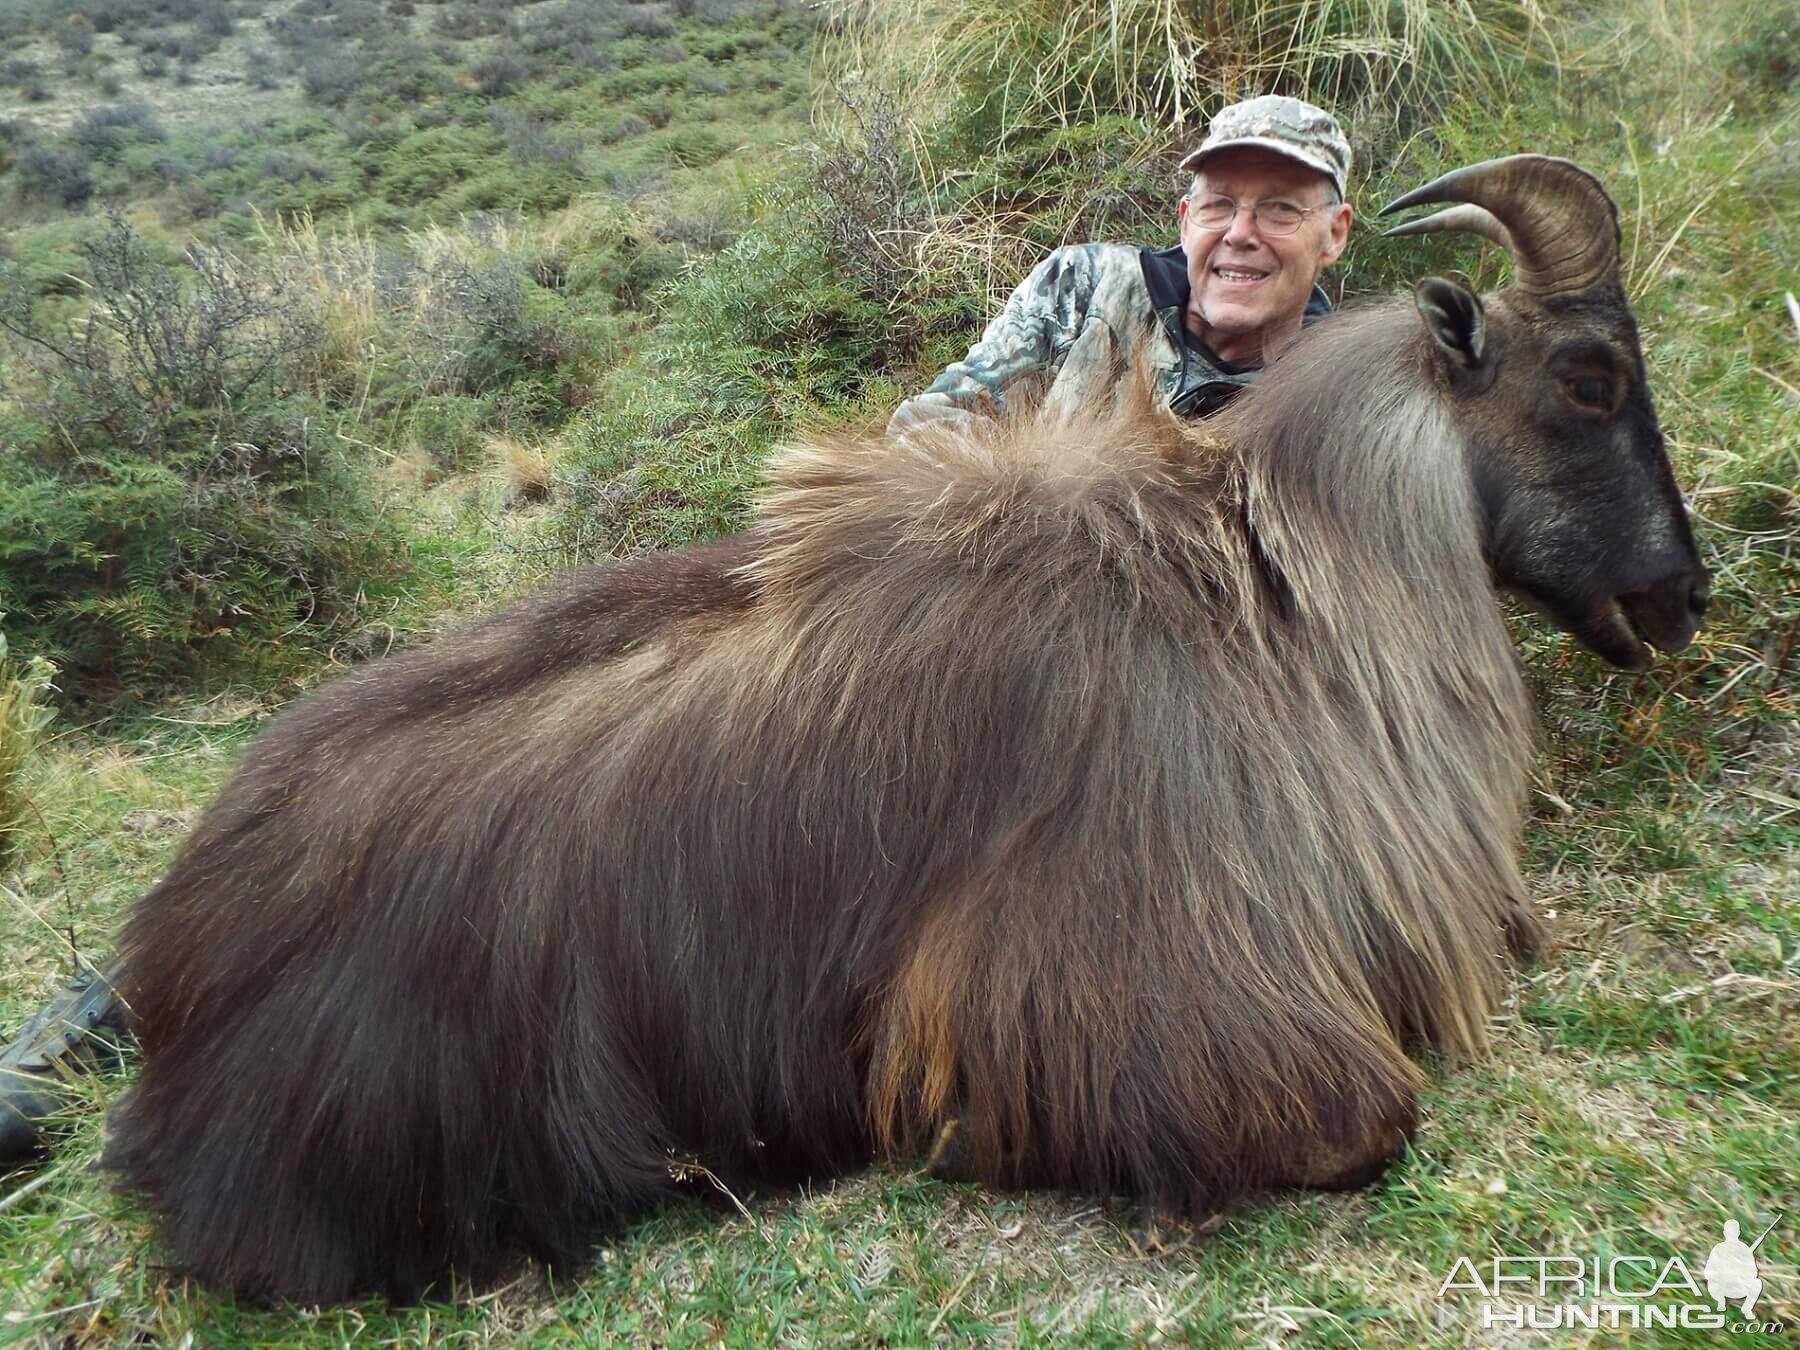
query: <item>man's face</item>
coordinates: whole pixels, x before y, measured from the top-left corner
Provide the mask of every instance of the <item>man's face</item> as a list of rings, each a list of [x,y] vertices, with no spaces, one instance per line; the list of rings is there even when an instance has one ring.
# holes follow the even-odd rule
[[[1252,146],[1220,151],[1201,166],[1195,189],[1179,203],[1180,232],[1193,298],[1205,325],[1204,337],[1225,357],[1259,355],[1263,336],[1280,336],[1297,325],[1320,272],[1340,255],[1348,238],[1352,212],[1346,204],[1330,205],[1335,194],[1328,179],[1293,160]],[[1315,208],[1291,235],[1272,235],[1259,227],[1252,213],[1256,204],[1281,200],[1301,208]],[[1195,219],[1198,205],[1213,197],[1235,198],[1240,209],[1230,223],[1208,230]]]

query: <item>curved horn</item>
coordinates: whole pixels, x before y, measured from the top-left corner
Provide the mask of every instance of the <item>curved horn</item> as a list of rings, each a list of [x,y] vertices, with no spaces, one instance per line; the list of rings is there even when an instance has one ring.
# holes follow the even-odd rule
[[[1485,208],[1473,205],[1459,205],[1432,214],[1396,225],[1383,232],[1384,237],[1410,236],[1441,232],[1464,232],[1479,235],[1500,246],[1516,257],[1518,253],[1514,240],[1502,222]]]
[[[1542,298],[1578,294],[1596,289],[1618,278],[1620,232],[1616,206],[1598,179],[1567,160],[1537,155],[1516,155],[1456,169],[1388,203],[1379,214],[1430,203],[1469,203],[1491,212],[1510,237],[1518,288]],[[1469,217],[1459,217],[1459,227],[1465,227]]]

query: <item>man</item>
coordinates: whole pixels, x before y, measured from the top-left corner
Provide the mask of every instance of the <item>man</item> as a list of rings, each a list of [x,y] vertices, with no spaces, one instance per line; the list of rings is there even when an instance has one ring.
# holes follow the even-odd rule
[[[1180,243],[1161,252],[1108,243],[1059,248],[1030,274],[967,357],[951,366],[923,393],[901,404],[889,425],[894,435],[931,422],[1001,411],[1015,386],[1048,387],[1046,397],[1074,408],[1091,399],[1146,347],[1172,409],[1183,415],[1208,416],[1244,387],[1297,336],[1303,324],[1331,311],[1316,279],[1345,247],[1352,217],[1344,198],[1350,148],[1334,118],[1311,104],[1270,95],[1229,106],[1213,118],[1206,139],[1180,166],[1193,175],[1190,191],[1177,203]],[[42,1123],[58,1106],[63,1077],[114,1059],[123,1013],[104,976],[74,979],[0,1056],[0,1163],[36,1147]]]
[[[1181,242],[1161,251],[1114,243],[1060,247],[1032,271],[964,359],[951,365],[925,392],[900,404],[888,427],[897,437],[928,424],[1002,411],[1015,388],[1043,388],[1047,402],[1074,409],[1102,395],[1118,370],[1147,354],[1172,411],[1202,417],[1220,408],[1293,341],[1305,323],[1331,312],[1316,279],[1344,251],[1353,215],[1344,199],[1351,152],[1332,115],[1299,100],[1269,95],[1229,106],[1214,116],[1205,139],[1179,166],[1194,177],[1177,206]]]

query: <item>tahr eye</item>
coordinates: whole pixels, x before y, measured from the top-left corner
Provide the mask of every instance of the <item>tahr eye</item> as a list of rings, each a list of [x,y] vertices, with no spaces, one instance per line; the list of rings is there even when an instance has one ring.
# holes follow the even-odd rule
[[[1569,394],[1577,403],[1594,408],[1606,408],[1610,401],[1610,388],[1605,380],[1589,377],[1569,380],[1565,383]]]

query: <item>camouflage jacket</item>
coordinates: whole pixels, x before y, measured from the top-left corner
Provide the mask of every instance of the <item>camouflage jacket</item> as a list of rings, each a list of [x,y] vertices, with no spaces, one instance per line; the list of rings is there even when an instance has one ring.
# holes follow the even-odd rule
[[[965,358],[949,366],[924,392],[901,403],[888,423],[893,436],[928,422],[1002,412],[1011,390],[1041,390],[1047,403],[1072,408],[1088,404],[1143,355],[1151,362],[1172,410],[1182,415],[1205,416],[1220,408],[1260,372],[1227,363],[1185,328],[1190,291],[1185,257],[1179,245],[1161,251],[1105,242],[1058,247],[1025,278]],[[1302,321],[1308,323],[1332,311],[1328,299],[1316,286]]]

